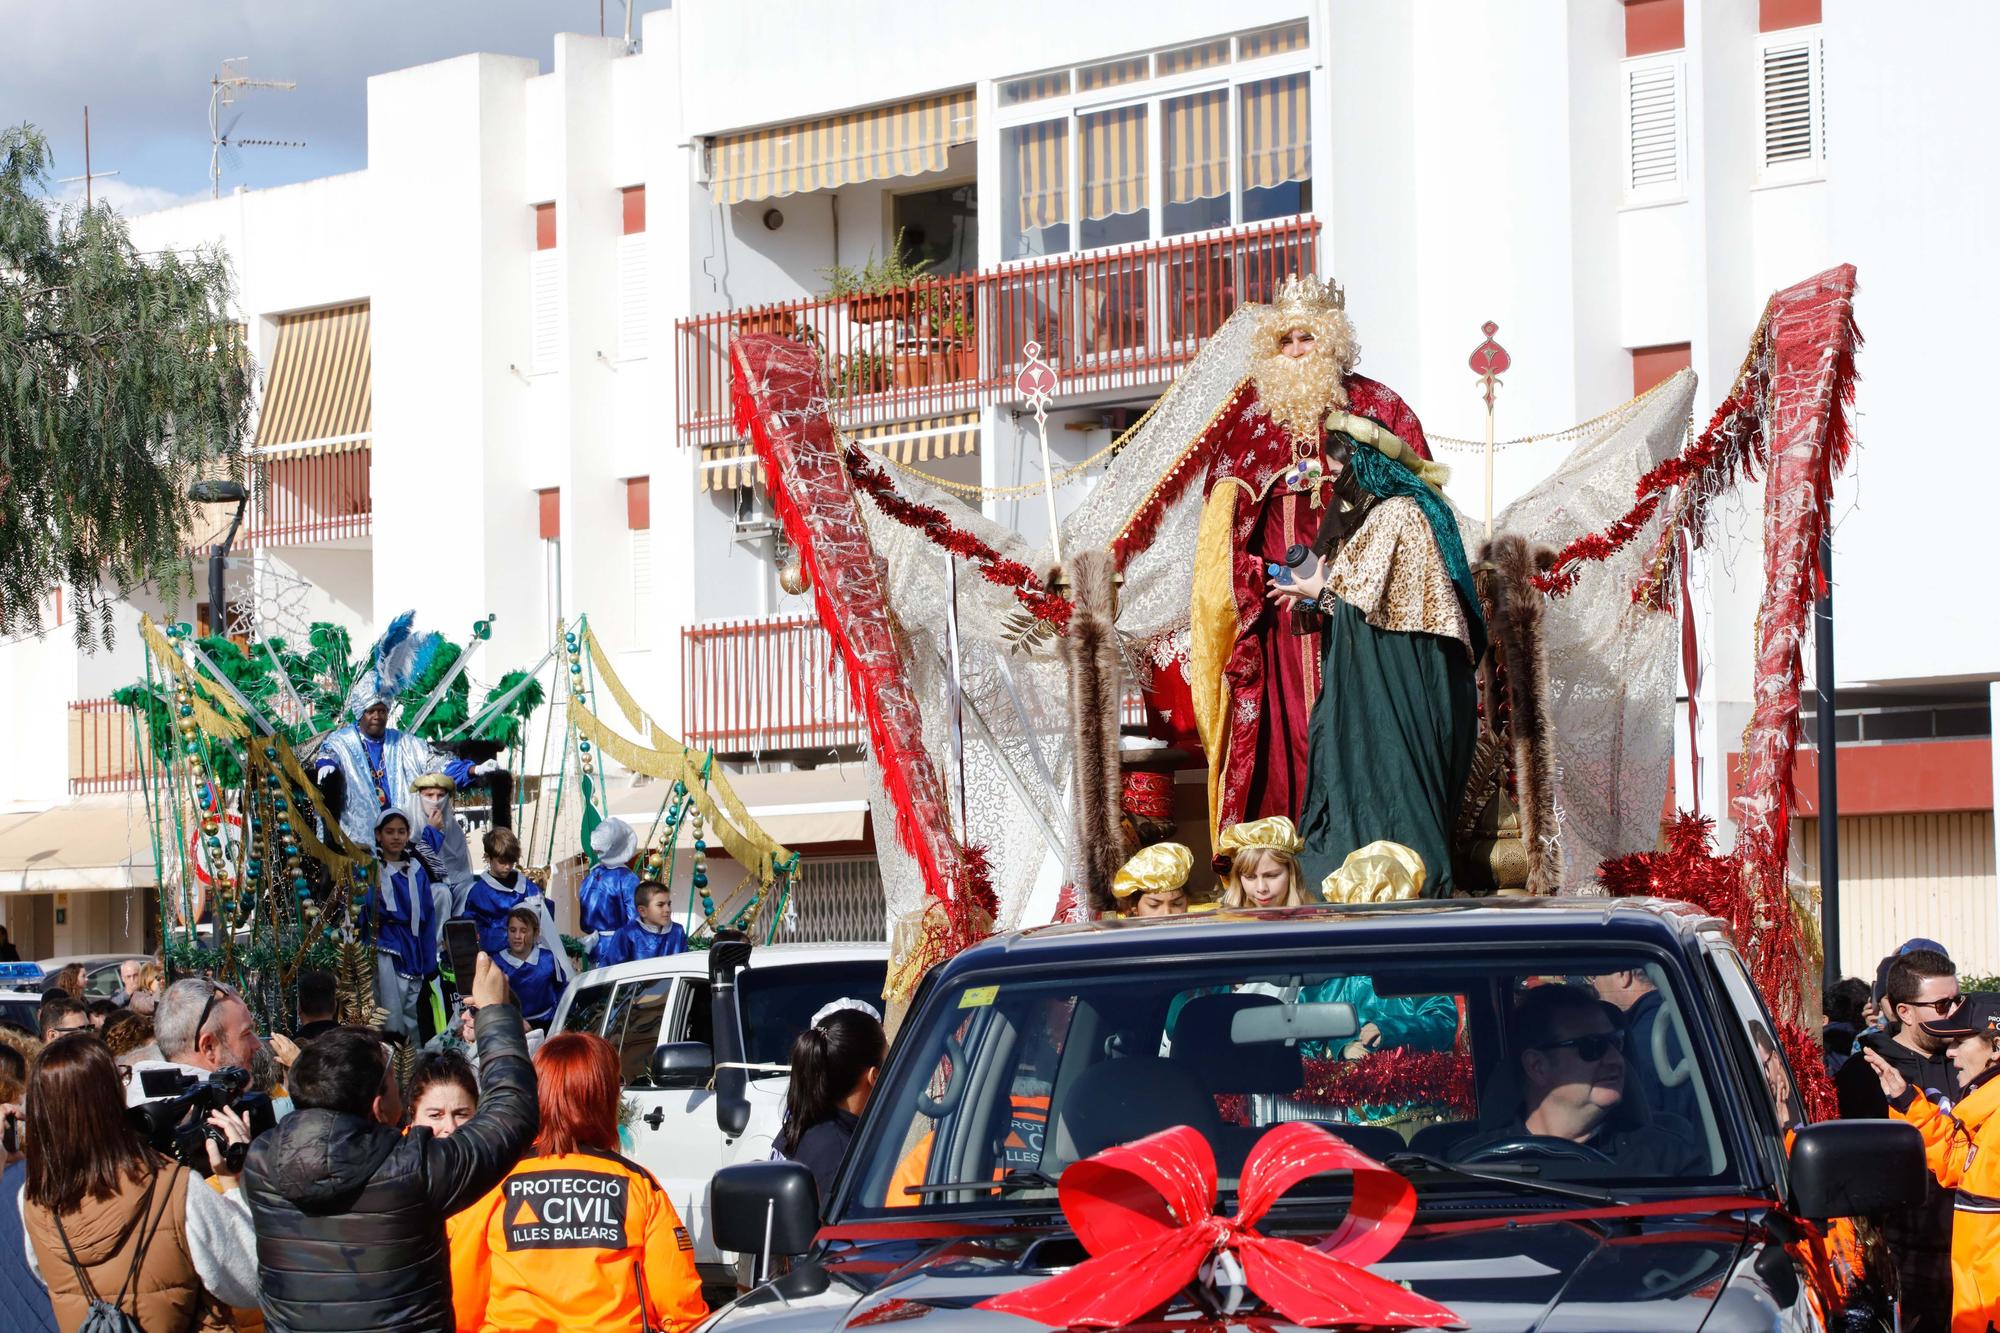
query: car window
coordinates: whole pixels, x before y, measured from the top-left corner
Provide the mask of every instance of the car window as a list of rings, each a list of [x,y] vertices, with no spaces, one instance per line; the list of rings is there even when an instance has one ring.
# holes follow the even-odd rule
[[[680,1039],[714,1046],[712,994],[710,984],[706,979],[694,977],[684,978],[688,994],[686,1012],[685,1033]]]
[[[578,989],[572,996],[564,1018],[562,1031],[599,1033],[614,987],[609,982]]]
[[[38,1001],[24,999],[0,999],[0,1024],[10,1025],[30,1034],[37,1034]]]
[[[660,1042],[660,1032],[675,977],[665,976],[625,981],[617,985],[606,1017],[603,1034],[619,1054],[622,1081],[629,1086],[648,1078],[653,1052]]]
[[[751,966],[738,975],[738,984],[747,1061],[781,1066],[788,1063],[792,1042],[820,1008],[834,1000],[848,996],[879,1006],[886,979],[886,962],[880,959],[793,963],[777,966]]]
[[[1806,1123],[1802,1100],[1775,1031],[1775,1027],[1740,958],[1732,952],[1717,951],[1709,956],[1716,975],[1729,995],[1744,1037],[1748,1039],[1747,1056],[1755,1064],[1755,1077],[1749,1080],[1753,1091],[1769,1109],[1774,1124],[1781,1133]]]
[[[1181,1123],[1199,1128],[1215,1150],[1221,1187],[1228,1192],[1249,1151],[1273,1124],[1315,1122],[1377,1160],[1412,1152],[1502,1177],[1682,1183],[1728,1173],[1701,1054],[1690,1048],[1678,976],[1653,955],[1582,950],[1551,973],[1546,956],[1439,958],[1342,973],[1313,958],[1290,964],[1261,954],[1203,966],[1180,960],[1107,970],[1100,975],[971,978],[932,998],[904,1032],[891,1076],[872,1103],[854,1159],[869,1164],[843,1193],[844,1214],[923,1205],[1054,1204],[1056,1181],[1068,1165],[1110,1147]]]

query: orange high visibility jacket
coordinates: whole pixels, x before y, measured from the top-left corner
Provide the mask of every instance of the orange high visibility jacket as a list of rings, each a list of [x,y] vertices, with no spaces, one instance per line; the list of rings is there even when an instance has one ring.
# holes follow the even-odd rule
[[[453,1297],[458,1333],[555,1333],[570,1329],[639,1330],[642,1295],[651,1328],[673,1333],[690,1328],[708,1314],[693,1257],[693,1243],[665,1191],[644,1168],[614,1152],[585,1148],[574,1154],[524,1157],[487,1195],[449,1220]]]
[[[1953,1295],[1952,1333],[1986,1333],[1991,1321],[2000,1320],[2000,1117],[2000,1077],[1989,1077],[1964,1095],[1947,1113],[1912,1088],[1903,1107],[1891,1103],[1891,1113],[1915,1126],[1924,1137],[1930,1171],[1942,1187],[1957,1190],[1953,1215],[1951,1260]]]

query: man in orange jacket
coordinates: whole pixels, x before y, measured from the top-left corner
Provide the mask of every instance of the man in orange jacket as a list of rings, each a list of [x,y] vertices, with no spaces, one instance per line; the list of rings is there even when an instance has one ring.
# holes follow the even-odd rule
[[[1952,1333],[1986,1333],[2000,1317],[2000,1117],[2000,996],[1988,993],[1967,995],[1956,1008],[1921,1025],[1929,1035],[1946,1041],[1961,1084],[1960,1096],[1949,1111],[1942,1110],[1875,1051],[1864,1047],[1862,1054],[1877,1077],[1893,1115],[1915,1126],[1923,1134],[1930,1171],[1942,1187],[1956,1191],[1952,1231]]]

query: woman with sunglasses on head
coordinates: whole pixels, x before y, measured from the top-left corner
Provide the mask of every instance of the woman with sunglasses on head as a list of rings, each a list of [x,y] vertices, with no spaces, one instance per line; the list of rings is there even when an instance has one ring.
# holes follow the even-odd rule
[[[58,1323],[65,1330],[77,1329],[96,1300],[115,1305],[150,1333],[232,1328],[226,1306],[254,1308],[259,1304],[256,1247],[250,1216],[220,1148],[211,1140],[206,1149],[219,1189],[150,1148],[125,1115],[119,1072],[106,1046],[93,1035],[75,1035],[54,1041],[37,1057],[30,1072],[25,1111],[27,1158],[23,1219],[35,1268],[48,1287]],[[231,1111],[218,1109],[208,1120],[230,1144],[248,1142],[248,1125]]]

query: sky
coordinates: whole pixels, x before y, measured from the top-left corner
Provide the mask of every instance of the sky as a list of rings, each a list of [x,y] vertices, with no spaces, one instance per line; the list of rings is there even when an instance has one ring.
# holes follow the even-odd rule
[[[534,58],[548,70],[556,32],[598,32],[600,0],[0,0],[0,25],[11,51],[0,81],[0,128],[32,123],[49,138],[57,178],[83,175],[83,112],[89,105],[95,196],[126,212],[144,212],[209,195],[209,85],[225,58],[248,57],[240,68],[249,78],[297,82],[295,91],[246,90],[222,116],[236,136],[305,141],[304,149],[245,147],[224,163],[222,189],[272,187],[363,168],[366,164],[366,79],[372,75],[479,51]],[[605,31],[616,36],[625,23],[622,0],[602,0]],[[50,187],[64,198],[82,198],[81,180]],[[632,0],[640,15],[667,0]]]

